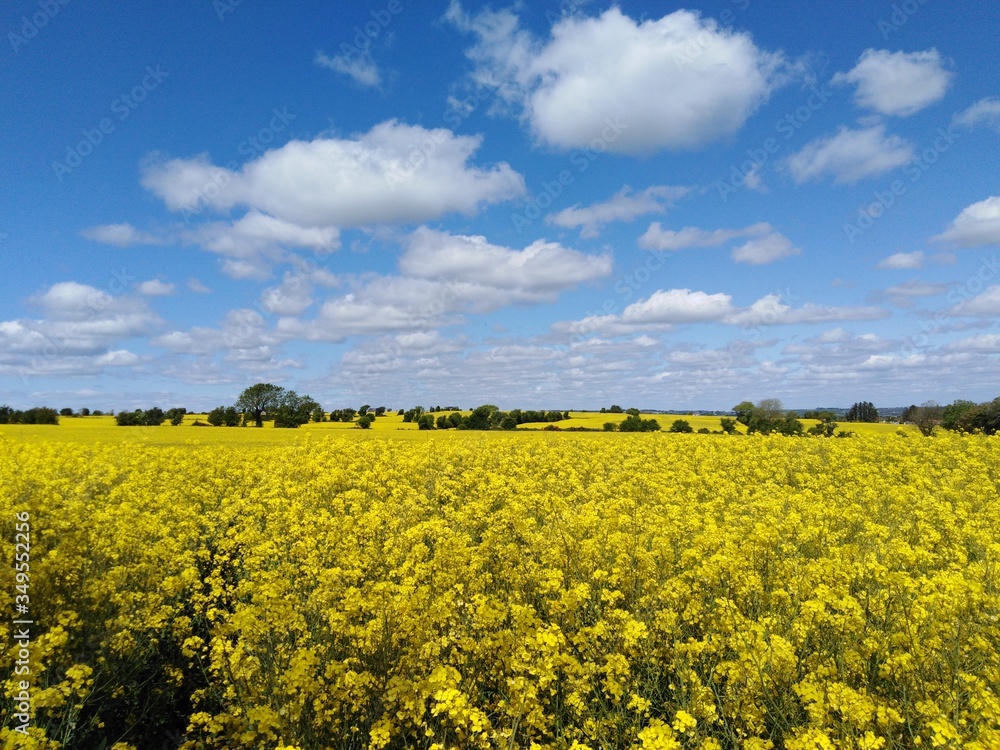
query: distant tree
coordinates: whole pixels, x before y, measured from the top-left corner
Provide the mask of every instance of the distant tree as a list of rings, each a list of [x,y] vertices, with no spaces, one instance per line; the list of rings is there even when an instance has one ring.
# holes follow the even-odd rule
[[[281,387],[268,383],[258,383],[244,390],[240,395],[235,406],[237,410],[250,415],[258,428],[263,427],[263,419],[265,415],[270,415],[281,405],[281,401],[285,391]]]
[[[132,411],[124,410],[119,410],[115,416],[116,422],[118,426],[141,426],[143,423],[143,413],[141,409],[137,409]]]
[[[142,424],[145,426],[160,426],[166,419],[166,414],[160,407],[153,407],[145,411],[142,416]]]
[[[80,409],[80,415],[85,417],[91,415],[91,410],[85,407]]]
[[[363,404],[358,410],[358,415],[362,416],[366,415],[371,408],[370,404]]]
[[[654,419],[642,419],[637,415],[630,413],[618,426],[618,431],[623,432],[637,432],[660,431],[660,424]]]
[[[95,409],[97,410],[93,410],[91,414],[94,416],[104,416],[104,412],[99,409]]]
[[[417,421],[419,430],[430,430],[434,429],[435,423],[434,413],[428,412],[421,415]]]
[[[358,420],[358,426],[362,429],[369,429],[371,425],[375,420],[372,414],[365,414],[360,416]]]
[[[603,430],[607,432],[612,432],[617,430],[617,424],[613,422],[607,422],[603,424]]]
[[[385,406],[380,406],[375,409],[375,416],[378,417],[384,416],[387,410]]]
[[[219,427],[223,425],[225,421],[225,407],[219,406],[212,410],[208,413],[206,419],[209,424],[215,427]]]
[[[277,407],[274,411],[274,427],[279,428],[297,428],[309,421],[313,412],[319,407],[318,403],[307,395],[301,397],[294,391],[290,390],[284,392]]]
[[[738,431],[736,427],[737,423],[735,419],[727,417],[723,417],[720,419],[722,432],[726,434],[738,434]]]
[[[614,404],[608,409],[608,413],[619,414],[623,413],[623,408],[618,405]]]
[[[405,410],[401,408],[401,409],[398,410],[397,415],[398,416],[404,416],[405,414]]]
[[[811,427],[808,431],[808,434],[825,437],[830,437],[834,436],[837,426],[837,422],[825,421]]]
[[[979,409],[979,405],[974,402],[966,400],[957,400],[950,404],[944,407],[942,414],[941,425],[944,429],[953,430],[972,431],[964,429],[967,425],[971,425],[972,419],[969,419],[975,411]]]
[[[178,426],[182,424],[186,412],[186,408],[172,408],[166,411],[166,417],[170,422],[172,426]]]
[[[693,429],[688,421],[683,419],[676,419],[668,430],[668,432],[674,433],[692,433]]]
[[[74,413],[72,408],[62,408],[59,412],[60,416],[72,417]]]
[[[33,407],[20,412],[13,412],[17,420],[20,424],[40,425],[59,425],[59,415],[56,410],[48,407]]]
[[[877,410],[871,402],[856,402],[848,411],[845,417],[846,422],[875,423],[879,421],[879,416]]]
[[[494,405],[485,404],[475,408],[468,417],[463,420],[469,429],[478,430],[488,430],[491,426],[491,415],[499,409]]]
[[[516,429],[518,423],[516,417],[509,414],[504,415],[500,421],[500,428],[508,431]]]
[[[460,412],[455,411],[448,415],[448,420],[452,427],[456,428],[460,427],[463,423],[463,418]]]
[[[918,407],[911,415],[912,420],[923,436],[927,437],[932,435],[936,427],[940,425],[944,411],[942,407],[933,401],[929,401]]]
[[[738,422],[745,425],[749,425],[750,418],[754,411],[755,407],[753,403],[748,401],[744,401],[732,408]]]
[[[630,408],[625,411],[625,413],[632,416],[639,417],[640,415],[640,411],[636,408]]]
[[[697,432],[699,434],[711,434],[711,430],[706,427],[702,427],[704,428],[700,428]]]
[[[435,422],[437,429],[449,429],[453,426],[449,420],[448,416],[442,414],[437,417]]]

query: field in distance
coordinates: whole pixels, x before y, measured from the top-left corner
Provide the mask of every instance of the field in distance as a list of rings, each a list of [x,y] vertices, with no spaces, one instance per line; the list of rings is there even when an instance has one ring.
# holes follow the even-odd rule
[[[377,418],[367,430],[360,429],[355,422],[311,422],[297,429],[274,429],[272,422],[265,422],[263,429],[194,426],[196,422],[206,423],[206,414],[188,414],[181,425],[176,427],[166,423],[158,427],[118,427],[113,416],[62,417],[58,426],[36,425],[0,425],[0,436],[19,441],[48,441],[94,443],[140,442],[159,445],[210,444],[238,443],[255,445],[286,444],[308,437],[343,437],[363,439],[391,437],[410,440],[439,439],[444,436],[484,434],[478,431],[438,430],[419,430],[416,422],[404,422],[402,416],[392,413]],[[627,415],[593,412],[570,412],[570,419],[551,423],[524,423],[515,432],[539,432],[552,425],[564,430],[575,427],[600,430],[606,422],[620,423]],[[665,433],[676,419],[687,420],[695,432],[701,429],[720,430],[720,417],[673,414],[643,414],[643,418],[655,418]],[[860,435],[892,435],[901,429],[908,435],[919,437],[919,432],[914,426],[883,423],[840,423],[838,429],[854,432]],[[806,429],[819,423],[815,420],[800,419]],[[509,434],[502,431],[491,431],[485,434]],[[738,425],[737,430],[745,432],[744,425]]]

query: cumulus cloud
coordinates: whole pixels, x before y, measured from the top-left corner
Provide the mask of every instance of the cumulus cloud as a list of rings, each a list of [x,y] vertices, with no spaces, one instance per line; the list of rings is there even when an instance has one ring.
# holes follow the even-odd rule
[[[760,223],[738,230],[721,229],[717,230],[705,230],[694,227],[687,227],[677,231],[664,229],[659,222],[653,222],[645,234],[638,239],[640,247],[651,250],[674,251],[691,248],[717,247],[737,238],[761,236],[771,233],[773,229],[770,224]]]
[[[582,237],[591,238],[599,236],[602,227],[606,224],[617,222],[628,222],[640,216],[655,213],[664,213],[676,201],[690,192],[686,187],[653,186],[635,194],[627,184],[608,201],[582,207],[578,204],[547,217],[548,223],[567,228],[579,228]]]
[[[865,178],[882,174],[902,166],[912,160],[914,153],[913,145],[896,135],[887,135],[884,126],[880,124],[862,129],[843,127],[834,135],[818,139],[806,145],[803,149],[785,161],[794,179],[799,184],[831,176],[836,184],[851,184]]]
[[[370,52],[366,50],[363,54],[357,54],[350,56],[343,54],[331,57],[318,50],[313,61],[317,65],[347,76],[360,86],[377,88],[381,83],[381,76],[377,65]]]
[[[680,10],[657,19],[635,21],[614,6],[597,17],[567,16],[554,23],[548,40],[540,40],[521,28],[518,17],[512,11],[484,11],[472,17],[454,0],[446,16],[462,30],[476,35],[477,43],[466,53],[477,66],[473,76],[477,83],[496,89],[499,97],[520,112],[540,141],[564,149],[588,147],[596,139],[603,139],[609,152],[634,154],[666,149],[692,149],[734,134],[782,82],[786,63],[782,54],[761,50],[748,34],[726,29],[692,11]],[[619,132],[607,137],[608,122],[620,123]]]
[[[773,232],[761,238],[751,240],[745,244],[733,250],[732,257],[734,261],[753,265],[766,265],[788,257],[801,254],[801,250],[794,245],[790,240],[779,233]]]
[[[411,234],[406,243],[406,249],[399,263],[400,270],[411,277],[475,284],[523,293],[554,296],[557,292],[606,276],[611,272],[613,261],[609,255],[590,255],[566,248],[557,243],[537,241],[520,251],[491,244],[482,236],[454,235],[422,227]]]
[[[940,295],[946,293],[949,288],[949,284],[924,282],[917,280],[913,280],[889,287],[884,293],[876,295],[876,299],[884,297],[896,305],[902,307],[912,307],[918,299]]]
[[[934,237],[931,241],[944,242],[964,247],[978,247],[994,245],[1000,245],[1000,196],[994,196],[964,208],[944,233]]]
[[[141,298],[123,294],[114,295],[94,287],[76,282],[61,282],[30,298],[28,304],[40,311],[40,317],[0,321],[0,372],[27,375],[73,375],[96,374],[106,365],[122,366],[133,362],[123,357],[121,348],[111,348],[123,341],[154,332],[161,322]]]
[[[85,237],[106,244],[123,247],[143,244],[148,245],[155,245],[162,244],[163,240],[155,235],[139,230],[129,223],[112,224],[95,226],[85,229],[80,233]]]
[[[949,312],[952,316],[972,317],[991,317],[1000,316],[1000,285],[992,285],[976,296],[953,306]]]
[[[879,269],[894,270],[914,270],[922,268],[925,260],[925,254],[919,251],[908,253],[896,253],[880,261],[877,266]]]
[[[968,128],[974,128],[984,126],[1000,132],[1000,97],[987,97],[977,102],[970,107],[954,117],[953,124]]]
[[[687,227],[678,231],[664,229],[659,222],[654,222],[639,240],[639,245],[645,249],[665,251],[677,251],[690,248],[700,248],[717,247],[739,238],[752,238],[748,242],[733,250],[731,256],[734,261],[754,265],[765,265],[802,252],[793,243],[767,223],[760,223],[738,230],[721,229],[717,230],[705,230],[694,227]]]
[[[833,84],[853,84],[857,86],[855,101],[858,105],[884,115],[909,116],[941,100],[945,95],[954,76],[936,49],[910,53],[868,49],[863,54],[854,68],[846,73],[838,73],[833,79]]]
[[[778,295],[767,295],[744,309],[733,305],[731,296],[723,293],[710,294],[688,289],[656,290],[650,297],[631,304],[619,315],[590,316],[581,320],[553,324],[552,329],[557,334],[581,335],[598,334],[618,336],[647,332],[664,332],[673,330],[678,324],[715,323],[747,328],[780,325],[807,324],[853,320],[871,320],[885,317],[889,314],[879,307],[833,307],[810,304],[797,308],[784,304]]]
[[[163,200],[172,211],[208,209],[227,211],[239,205],[300,227],[352,227],[395,222],[417,222],[456,212],[473,213],[482,205],[512,199],[524,194],[524,179],[505,162],[488,169],[469,165],[469,161],[482,142],[481,136],[458,136],[446,129],[429,130],[391,120],[375,126],[369,132],[350,138],[319,137],[311,141],[293,141],[267,152],[235,171],[214,166],[205,154],[191,159],[153,160],[143,166],[142,184]],[[208,191],[206,186],[222,186]]]
[[[157,279],[153,279],[137,284],[136,288],[139,293],[145,296],[167,296],[174,293],[175,287],[174,283],[168,283]]]

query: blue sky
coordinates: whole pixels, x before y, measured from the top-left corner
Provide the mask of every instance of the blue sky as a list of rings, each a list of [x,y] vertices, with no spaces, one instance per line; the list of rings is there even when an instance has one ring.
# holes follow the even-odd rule
[[[788,407],[837,406],[868,399],[880,406],[997,397],[1000,305],[1000,61],[995,52],[1000,5],[982,0],[955,7],[935,0],[822,4],[725,0],[685,4],[561,2],[483,5],[475,2],[280,3],[257,0],[92,6],[76,0],[11,1],[0,15],[0,97],[5,138],[0,154],[0,402],[109,409],[182,405],[194,410],[231,402],[247,385],[267,380],[311,395],[329,408],[359,404],[590,408],[616,403],[652,408],[725,409],[744,399],[781,398]]]

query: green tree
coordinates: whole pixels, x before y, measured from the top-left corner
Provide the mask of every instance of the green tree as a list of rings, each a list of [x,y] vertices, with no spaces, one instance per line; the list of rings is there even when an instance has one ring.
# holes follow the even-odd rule
[[[936,427],[940,425],[943,417],[943,408],[934,401],[929,401],[914,410],[911,416],[913,422],[917,427],[923,436],[927,437],[932,435]]]
[[[285,392],[283,388],[269,383],[258,383],[244,390],[240,395],[235,405],[236,409],[251,416],[258,428],[262,427],[265,415],[271,415],[281,404]]]
[[[856,402],[848,411],[845,417],[846,422],[850,422],[875,423],[879,421],[878,411],[871,402],[866,402]]]
[[[360,416],[358,420],[358,426],[362,429],[369,429],[371,425],[375,420],[373,415],[369,414],[365,414]]]
[[[692,433],[693,429],[688,421],[683,419],[676,419],[668,430],[671,433]]]
[[[428,412],[421,415],[417,421],[419,430],[430,430],[434,429],[435,423],[434,413]]]
[[[722,417],[720,421],[721,423],[721,428],[724,433],[732,435],[738,433],[736,426],[737,422],[735,419],[727,417]]]

